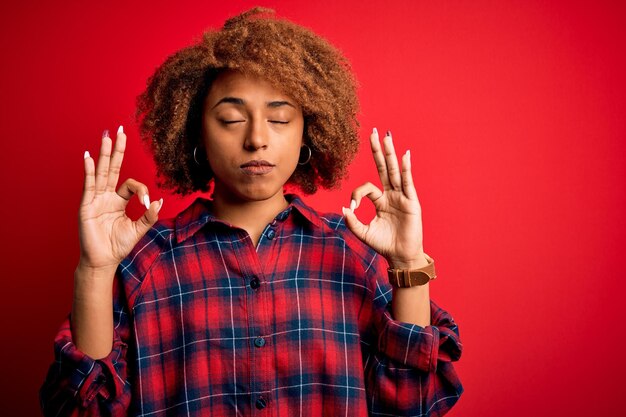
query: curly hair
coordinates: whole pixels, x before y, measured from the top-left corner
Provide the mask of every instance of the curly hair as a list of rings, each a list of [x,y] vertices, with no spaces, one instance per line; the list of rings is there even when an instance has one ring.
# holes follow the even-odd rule
[[[348,165],[357,153],[359,144],[357,114],[359,105],[356,90],[357,84],[348,61],[338,49],[308,29],[286,20],[277,18],[271,9],[256,7],[226,21],[221,31],[208,30],[197,44],[185,48],[170,56],[148,80],[146,90],[137,99],[137,118],[142,139],[150,145],[157,168],[159,186],[170,189],[181,195],[208,190],[213,174],[207,167],[198,165],[194,160],[194,147],[203,145],[201,125],[204,100],[214,80],[222,71],[233,70],[263,78],[298,102],[302,109],[304,120],[303,142],[311,148],[312,154],[308,164],[298,166],[287,183],[297,186],[306,194],[313,194],[320,186],[328,189],[336,187],[346,175]]]

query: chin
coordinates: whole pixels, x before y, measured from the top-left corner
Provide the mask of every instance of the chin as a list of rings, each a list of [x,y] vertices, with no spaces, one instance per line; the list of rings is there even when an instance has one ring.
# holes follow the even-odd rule
[[[276,188],[278,189],[266,187],[255,187],[242,189],[238,190],[234,190],[230,193],[231,197],[242,201],[246,201],[250,202],[255,201],[265,201],[270,199],[278,194],[283,195],[283,187]]]

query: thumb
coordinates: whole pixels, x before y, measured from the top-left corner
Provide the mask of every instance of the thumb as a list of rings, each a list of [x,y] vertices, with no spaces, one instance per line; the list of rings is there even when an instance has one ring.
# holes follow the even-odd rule
[[[146,210],[142,217],[136,221],[136,226],[138,234],[142,236],[147,233],[150,228],[157,222],[158,218],[158,214],[162,207],[163,203],[162,197],[159,201],[154,201],[150,203],[148,210]]]
[[[342,214],[343,212],[345,222],[347,226],[360,240],[364,241],[366,234],[368,230],[369,226],[363,224],[356,216],[353,210],[348,208],[342,207]]]

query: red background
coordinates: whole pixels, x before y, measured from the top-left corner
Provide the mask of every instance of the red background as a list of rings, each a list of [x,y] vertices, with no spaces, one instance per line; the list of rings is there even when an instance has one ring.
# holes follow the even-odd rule
[[[616,415],[624,384],[623,251],[625,247],[626,157],[624,112],[626,95],[625,7],[622,2],[472,1],[460,2],[434,1],[352,1],[348,2],[262,1],[282,15],[315,30],[343,50],[352,62],[361,85],[363,142],[373,127],[392,130],[399,152],[411,148],[415,183],[422,204],[426,252],[437,259],[439,278],[432,286],[433,298],[453,313],[459,323],[465,350],[458,367],[466,392],[450,416],[563,416]],[[2,416],[38,416],[37,391],[52,360],[52,339],[71,304],[73,272],[78,256],[76,217],[82,184],[82,156],[85,149],[96,155],[102,130],[124,124],[130,140],[122,176],[138,178],[150,185],[152,198],[165,197],[163,216],[171,216],[188,204],[155,188],[153,163],[138,140],[133,117],[135,99],[153,70],[172,52],[193,42],[206,27],[220,26],[226,18],[255,5],[258,1],[202,2],[67,2],[36,5],[27,1],[0,6],[2,164],[2,314]],[[377,176],[366,145],[341,190],[320,193],[306,200],[320,209],[336,211],[348,203],[352,188]],[[360,216],[371,217],[371,209],[359,209]]]

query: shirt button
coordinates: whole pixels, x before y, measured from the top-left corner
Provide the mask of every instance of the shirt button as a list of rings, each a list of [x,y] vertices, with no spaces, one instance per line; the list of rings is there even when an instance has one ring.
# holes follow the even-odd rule
[[[258,278],[255,278],[250,281],[250,286],[252,289],[256,289],[260,287],[260,282]]]
[[[266,400],[262,397],[261,397],[257,399],[255,403],[256,408],[260,410],[264,409],[267,405],[267,404]]]
[[[272,239],[275,237],[276,233],[274,229],[270,229],[267,233],[267,238],[271,240]]]
[[[264,338],[260,337],[257,337],[254,342],[255,346],[260,348],[264,346],[266,342]]]
[[[289,210],[286,210],[278,214],[277,218],[279,221],[283,221],[287,218],[289,214]]]

